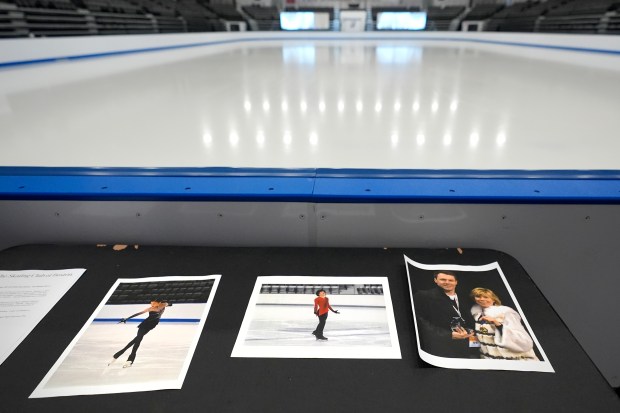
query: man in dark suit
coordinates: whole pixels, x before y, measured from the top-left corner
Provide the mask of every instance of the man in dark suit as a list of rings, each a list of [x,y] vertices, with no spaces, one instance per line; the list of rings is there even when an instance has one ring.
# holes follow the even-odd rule
[[[474,321],[469,311],[471,306],[466,295],[459,299],[456,290],[458,282],[456,274],[450,271],[437,271],[434,275],[435,287],[429,290],[422,290],[414,294],[414,306],[421,346],[423,350],[435,356],[457,358],[467,358],[474,357],[479,353],[478,349],[470,347],[470,339],[473,335]]]

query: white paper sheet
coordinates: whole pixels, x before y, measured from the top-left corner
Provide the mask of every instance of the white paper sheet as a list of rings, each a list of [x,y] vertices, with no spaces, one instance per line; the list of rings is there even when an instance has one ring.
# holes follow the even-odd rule
[[[0,363],[1,365],[43,318],[49,311],[72,286],[86,270],[82,269],[68,269],[64,270],[51,270],[0,271],[0,330],[4,336],[0,342]]]

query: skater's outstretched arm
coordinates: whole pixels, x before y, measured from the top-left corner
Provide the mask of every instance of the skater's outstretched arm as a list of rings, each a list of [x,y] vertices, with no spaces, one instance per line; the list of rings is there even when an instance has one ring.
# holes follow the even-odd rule
[[[117,322],[120,324],[121,323],[126,323],[127,321],[128,320],[138,316],[141,314],[147,313],[154,307],[150,307],[146,309],[132,315],[126,318],[121,318],[121,321]]]
[[[159,309],[157,309],[152,306],[140,312],[134,314],[127,318],[120,318],[122,319],[118,322],[121,323],[126,323],[126,321],[135,317],[142,314],[146,313],[150,311],[155,311]]]
[[[328,299],[327,300],[327,305],[328,309],[337,314],[339,314],[339,311],[338,310],[334,310],[331,306]]]
[[[149,307],[142,311],[132,315],[130,317],[126,318],[122,318],[119,322],[120,323],[126,323],[126,321],[139,315],[149,312],[158,312],[162,313],[165,309],[167,307],[172,306],[172,304],[165,301],[160,302],[154,301],[153,301],[150,307]]]

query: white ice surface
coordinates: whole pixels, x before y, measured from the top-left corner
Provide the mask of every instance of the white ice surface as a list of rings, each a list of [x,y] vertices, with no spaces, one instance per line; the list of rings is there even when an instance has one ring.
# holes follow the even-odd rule
[[[204,47],[14,68],[0,71],[0,164],[7,166],[170,167],[196,167],[448,169],[620,169],[618,159],[617,119],[620,108],[620,56],[607,55],[604,65],[597,54],[486,44],[416,40],[315,41],[311,37],[298,41],[268,41]]]
[[[340,314],[329,313],[323,334],[328,337],[328,341],[318,341],[311,333],[318,323],[318,318],[314,315],[312,306],[282,305],[257,305],[245,341],[245,346],[319,346],[340,347],[363,346],[387,347],[391,346],[391,342],[385,307],[339,307]]]
[[[86,331],[47,383],[47,389],[77,386],[111,386],[126,385],[128,390],[135,383],[153,383],[176,380],[180,373],[198,324],[175,324],[161,323],[144,337],[140,346],[133,366],[129,368],[121,368],[132,350],[128,349],[115,363],[108,367],[107,363],[111,360],[114,353],[122,348],[135,337],[137,331],[136,324],[94,323]]]

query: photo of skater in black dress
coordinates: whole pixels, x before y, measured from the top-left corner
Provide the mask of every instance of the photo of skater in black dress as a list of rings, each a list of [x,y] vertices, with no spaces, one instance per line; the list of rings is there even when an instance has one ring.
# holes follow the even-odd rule
[[[131,347],[133,347],[131,352],[126,362],[124,363],[123,368],[127,368],[132,366],[135,360],[138,349],[145,335],[158,325],[161,317],[167,307],[172,305],[164,301],[151,301],[151,305],[142,311],[132,315],[127,318],[122,318],[118,323],[126,323],[126,321],[140,315],[148,312],[148,317],[138,325],[138,331],[136,337],[129,342],[125,347],[114,354],[112,360],[107,364],[110,365],[113,363],[127,350]]]

